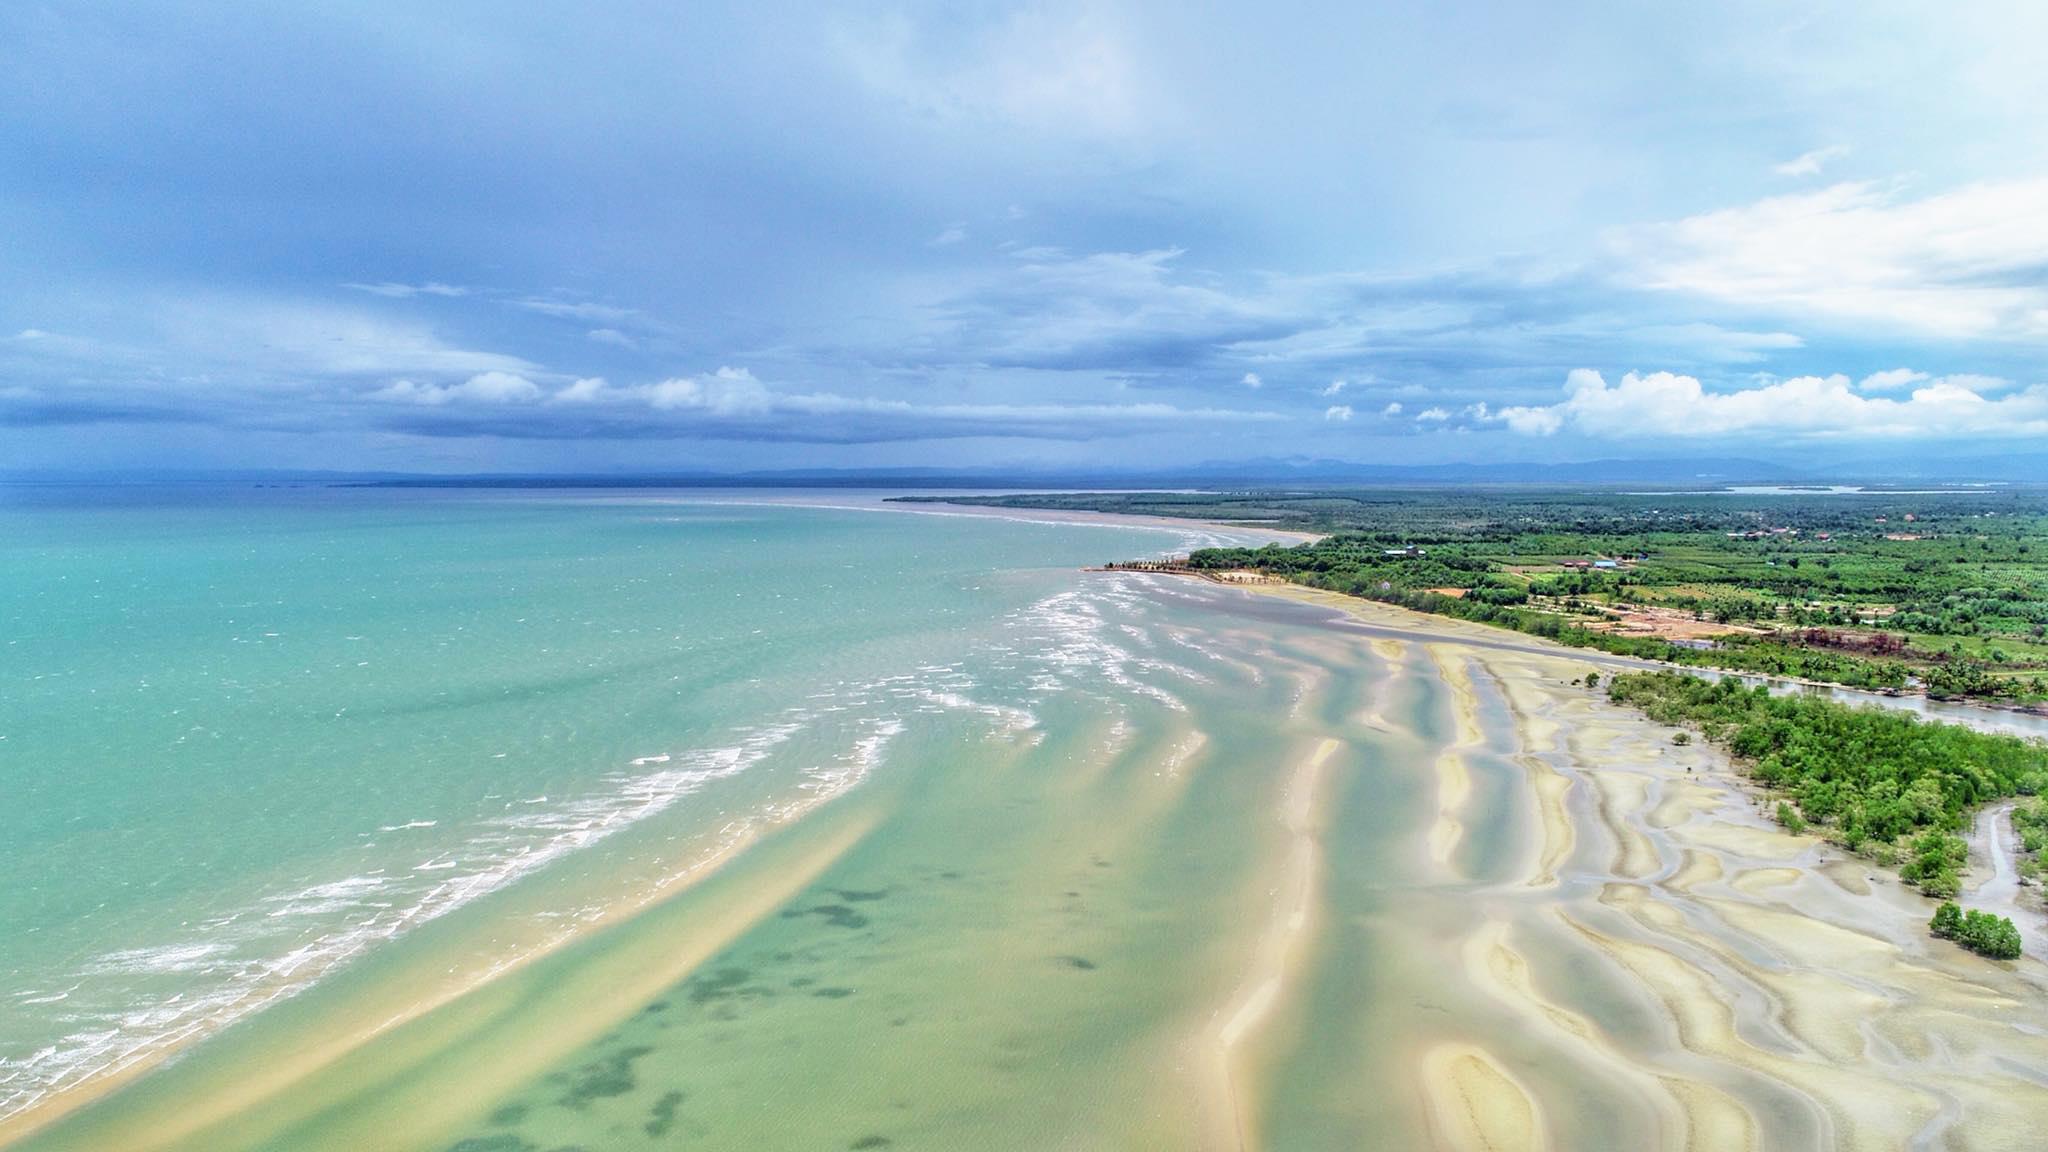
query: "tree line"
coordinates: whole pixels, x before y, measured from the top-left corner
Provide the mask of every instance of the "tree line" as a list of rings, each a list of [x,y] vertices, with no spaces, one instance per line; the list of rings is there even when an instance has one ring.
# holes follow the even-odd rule
[[[1920,719],[1901,710],[1851,706],[1810,694],[1776,695],[1727,677],[1715,682],[1678,672],[1617,674],[1608,684],[1609,696],[1662,723],[1691,726],[1735,755],[1753,777],[1783,795],[1776,808],[1779,821],[1795,832],[1811,829],[1846,848],[1899,867],[1901,876],[1935,899],[1950,899],[1959,891],[1968,848],[1959,834],[1972,810],[1987,802],[2017,795],[2035,798],[2015,810],[2029,871],[2039,868],[2036,853],[2048,845],[2048,809],[2037,796],[2048,789],[2048,743]],[[1944,913],[1935,924],[1965,947],[2003,957],[2009,929],[2016,948],[2016,929],[1966,917],[1950,925]]]

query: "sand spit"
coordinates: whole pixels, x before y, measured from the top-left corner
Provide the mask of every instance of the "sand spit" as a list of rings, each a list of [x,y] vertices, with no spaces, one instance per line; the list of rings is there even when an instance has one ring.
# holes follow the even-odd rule
[[[1284,589],[1277,594],[1344,608],[1369,635],[1441,634],[1426,647],[1450,699],[1458,736],[1435,758],[1430,855],[1440,875],[1460,842],[1495,832],[1473,823],[1472,742],[1518,769],[1516,808],[1536,834],[1519,877],[1461,887],[1471,911],[1441,914],[1443,939],[1411,944],[1438,983],[1427,995],[1437,1010],[1413,1026],[1411,1070],[1434,1147],[1449,1150],[1593,1146],[1626,1123],[1634,1146],[1666,1148],[1989,1149],[2036,1147],[2048,1109],[2048,971],[2037,958],[1994,964],[1926,936],[1932,904],[1877,869],[1811,837],[1789,835],[1762,817],[1757,796],[1722,753],[1703,744],[1673,746],[1669,732],[1576,683],[1588,666],[1569,651],[1492,644],[1488,630],[1361,601]],[[1475,680],[1499,692],[1512,735],[1478,733]]]
[[[749,857],[750,877],[742,882],[724,871],[708,874],[708,886],[678,892],[672,905],[649,908],[622,928],[633,940],[595,963],[564,962],[575,946],[525,964],[427,1012],[409,1014],[399,1023],[334,1033],[322,1044],[287,1035],[263,1059],[241,1059],[223,1072],[181,1065],[168,1071],[189,1074],[190,1083],[162,1084],[162,1106],[137,1109],[67,1128],[46,1145],[54,1149],[190,1152],[227,1147],[286,1147],[307,1152],[385,1147],[395,1126],[409,1148],[437,1129],[443,1138],[496,1095],[538,1073],[623,1019],[789,898],[860,842],[875,824],[871,814],[860,813],[826,827],[811,827]],[[695,901],[686,920],[674,913],[683,901]]]
[[[1238,1083],[1237,1064],[1241,1047],[1269,1016],[1277,1004],[1305,946],[1316,898],[1318,855],[1316,795],[1328,761],[1343,747],[1337,739],[1325,738],[1299,762],[1287,783],[1278,815],[1287,835],[1286,862],[1276,884],[1272,921],[1258,939],[1252,969],[1224,1009],[1217,1014],[1217,1023],[1210,1041],[1210,1115],[1205,1130],[1205,1147],[1216,1149],[1247,1149],[1261,1147],[1256,1137],[1254,1111]]]
[[[1436,1145],[1448,1152],[1537,1152],[1549,1146],[1538,1104],[1524,1087],[1483,1048],[1461,1043],[1445,1043],[1425,1052],[1422,1063]]]
[[[1471,775],[1465,759],[1465,754],[1484,745],[1484,736],[1478,717],[1478,700],[1467,669],[1462,660],[1454,658],[1439,646],[1431,645],[1428,650],[1439,675],[1452,692],[1457,735],[1455,742],[1438,755],[1435,766],[1438,783],[1438,811],[1428,839],[1431,861],[1440,868],[1450,868],[1452,855],[1466,832],[1460,816],[1472,793]]]

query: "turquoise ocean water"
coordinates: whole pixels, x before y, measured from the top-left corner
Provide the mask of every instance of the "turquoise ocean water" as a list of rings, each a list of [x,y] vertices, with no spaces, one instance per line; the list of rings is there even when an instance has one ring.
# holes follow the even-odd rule
[[[329,489],[15,490],[0,497],[0,1066],[0,1116],[217,1031],[444,918],[494,908],[474,948],[480,965],[511,961],[667,884],[761,824],[851,786],[930,726],[1030,728],[1040,702],[1085,678],[1101,693],[1161,691],[1075,584],[1079,565],[1188,547],[1204,533],[880,510],[875,498],[811,493],[766,503],[686,494],[488,494]]]

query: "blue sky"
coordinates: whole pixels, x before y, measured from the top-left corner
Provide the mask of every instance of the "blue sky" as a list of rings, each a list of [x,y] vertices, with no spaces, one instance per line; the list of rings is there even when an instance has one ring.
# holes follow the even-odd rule
[[[1136,466],[1290,456],[1389,463],[1730,454],[1791,460],[2027,450],[2048,438],[2048,6],[2026,3],[1013,5],[40,3],[0,6],[0,468],[243,467],[571,470],[934,465]]]

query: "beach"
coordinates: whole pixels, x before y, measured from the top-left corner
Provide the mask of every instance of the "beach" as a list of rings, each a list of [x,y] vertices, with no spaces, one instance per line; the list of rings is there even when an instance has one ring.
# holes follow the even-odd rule
[[[815,684],[816,642],[755,675],[774,708],[738,695],[717,721],[761,734],[707,760],[681,734],[616,752],[607,780],[632,792],[724,764],[591,842],[332,969],[332,973],[158,1062],[0,1122],[0,1142],[30,1150],[366,1149],[537,1152],[566,1147],[1075,1148],[2018,1148],[2048,1109],[2048,968],[1979,959],[1925,932],[1932,904],[1865,862],[1771,824],[1726,756],[1700,741],[1687,744],[1579,682],[1608,663],[1526,637],[1297,588],[1244,588],[1047,563],[1048,548],[1098,560],[1141,540],[1083,524],[710,505],[651,526],[661,501],[612,502],[604,510],[640,554],[679,533],[697,556],[712,539],[738,560],[792,516],[803,553],[928,578],[926,601],[963,621],[912,643],[864,634],[834,641],[860,655]],[[736,651],[778,626],[808,639],[807,617],[774,600],[733,617]],[[863,579],[859,611],[878,614],[901,597]],[[721,596],[763,582],[743,567]],[[986,549],[1024,533],[997,568]],[[599,629],[585,660],[619,645]]]
[[[1465,996],[1508,1014],[1516,1023],[1422,1041],[1417,1066],[1438,1148],[1634,1147],[2013,1148],[2028,1146],[2048,1103],[2044,970],[2036,958],[1998,965],[1928,937],[1924,922],[1933,905],[1876,866],[1764,820],[1757,795],[1720,752],[1701,743],[1674,745],[1663,731],[1574,682],[1594,665],[1565,650],[1492,646],[1499,633],[1443,621],[1444,642],[1429,646],[1468,728],[1474,680],[1489,684],[1508,718],[1517,775],[1502,782],[1535,817],[1531,849],[1505,871],[1454,870],[1478,911],[1440,955],[1443,971],[1463,974]],[[1470,785],[1455,754],[1438,758],[1439,813],[1425,838],[1432,863],[1442,863]],[[1341,610],[1367,631],[1421,627],[1412,612],[1289,588],[1278,594]],[[1575,1091],[1541,1086],[1566,1066],[1603,1085],[1604,1134],[1557,1106]]]

